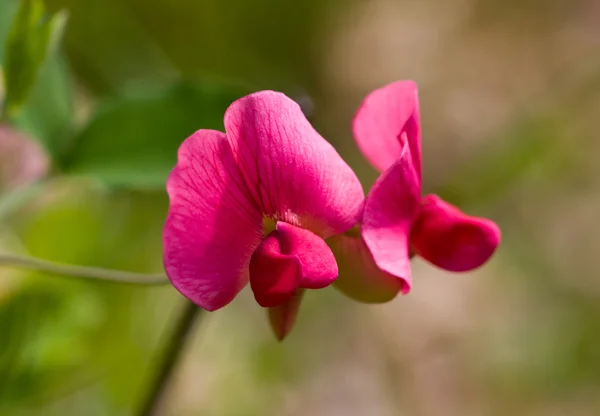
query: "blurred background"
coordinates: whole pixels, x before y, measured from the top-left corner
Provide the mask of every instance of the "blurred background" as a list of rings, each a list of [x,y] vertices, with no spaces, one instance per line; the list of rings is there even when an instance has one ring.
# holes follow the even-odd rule
[[[366,93],[396,79],[414,79],[420,87],[425,190],[439,193],[469,213],[494,219],[503,230],[503,243],[492,261],[476,272],[450,275],[415,258],[413,293],[382,305],[358,305],[332,289],[308,292],[294,330],[284,343],[275,342],[263,313],[247,290],[228,307],[205,317],[188,346],[164,405],[163,415],[253,416],[342,415],[479,416],[483,415],[586,416],[600,415],[600,279],[597,262],[600,248],[600,143],[597,139],[600,102],[600,3],[596,0],[451,0],[443,2],[416,0],[171,0],[46,0],[49,12],[68,11],[64,37],[44,59],[20,110],[0,130],[0,250],[69,263],[144,272],[161,272],[161,230],[167,207],[164,180],[181,141],[198,128],[221,128],[223,111],[237,97],[258,89],[277,89],[304,103],[316,128],[341,152],[368,190],[377,175],[358,152],[350,132],[352,116]],[[0,415],[132,415],[137,414],[183,300],[171,286],[147,287],[71,279],[0,267]],[[0,59],[5,60],[19,0],[0,0]]]

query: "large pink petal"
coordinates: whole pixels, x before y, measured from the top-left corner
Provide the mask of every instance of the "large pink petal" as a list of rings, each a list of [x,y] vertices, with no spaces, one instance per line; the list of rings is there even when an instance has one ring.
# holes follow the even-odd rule
[[[249,262],[253,252],[262,239],[262,216],[245,190],[241,176],[236,166],[231,149],[224,134],[216,131],[199,130],[183,142],[178,153],[178,162],[167,180],[167,190],[170,200],[169,210],[163,234],[165,270],[172,283],[181,293],[200,306],[211,311],[222,307],[229,303],[247,282]]]
[[[364,100],[356,114],[353,123],[353,132],[358,145],[365,156],[378,170],[383,172],[391,166],[401,155],[404,142],[408,142],[412,155],[415,169],[419,177],[421,176],[421,135],[418,97],[416,84],[412,81],[398,81],[371,92]]]
[[[369,249],[377,266],[385,272],[404,280],[403,292],[407,293],[411,286],[410,252],[409,239],[411,227],[419,211],[420,189],[420,181],[414,168],[409,146],[405,145],[402,155],[395,163],[378,178],[366,198],[363,216],[361,233],[365,243]]]
[[[328,242],[334,253],[339,267],[339,276],[333,284],[336,288],[349,297],[358,301],[368,303],[381,303],[393,300],[401,289],[405,293],[409,288],[404,280],[383,271],[376,265],[368,248],[360,236],[351,236],[343,234],[339,234],[329,238]]]
[[[308,230],[300,228],[284,222],[277,222],[277,229],[282,251],[289,255],[293,255],[300,261],[301,267],[301,278],[300,287],[310,289],[318,289],[323,288],[331,284],[338,277],[338,269],[335,257],[326,242],[320,237]]]
[[[413,227],[411,234],[411,244],[419,255],[437,266],[450,271],[459,272],[472,270],[484,264],[494,253],[501,239],[501,234],[497,225],[492,221],[482,218],[468,216],[455,207],[444,201],[436,195],[429,195],[423,198],[421,211]]]
[[[269,217],[308,229],[324,238],[351,228],[358,219],[364,196],[362,188],[356,176],[331,145],[322,138],[312,127],[297,104],[283,94],[271,91],[263,91],[242,98],[231,105],[225,115],[225,124],[228,138],[256,205]]]

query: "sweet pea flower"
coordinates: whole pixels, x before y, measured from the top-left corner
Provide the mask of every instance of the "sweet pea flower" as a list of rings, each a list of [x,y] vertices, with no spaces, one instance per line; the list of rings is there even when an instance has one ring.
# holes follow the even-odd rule
[[[211,312],[230,303],[248,282],[259,305],[268,308],[272,326],[278,338],[282,339],[290,329],[295,318],[304,289],[319,289],[329,285],[339,276],[335,257],[323,239],[347,230],[355,224],[360,216],[364,193],[356,176],[331,145],[314,130],[296,103],[281,93],[263,90],[237,100],[227,109],[224,118],[225,133],[212,130],[199,130],[185,140],[179,150],[177,164],[166,181],[170,204],[163,235],[165,271],[175,288],[197,305]]]
[[[369,302],[382,302],[391,299],[399,292],[408,293],[412,282],[411,275],[410,258],[416,254],[438,267],[452,272],[465,272],[483,265],[493,254],[500,241],[500,231],[495,223],[487,219],[469,216],[436,195],[421,196],[421,134],[417,87],[413,81],[399,81],[372,92],[366,97],[356,114],[353,123],[353,133],[360,149],[373,166],[382,173],[366,197],[359,231],[332,238],[331,246],[339,257],[347,264],[336,284],[342,291],[356,299]]]

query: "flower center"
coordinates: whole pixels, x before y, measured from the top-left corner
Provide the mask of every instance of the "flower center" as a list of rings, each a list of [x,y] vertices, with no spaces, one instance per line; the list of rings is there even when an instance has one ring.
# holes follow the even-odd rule
[[[263,216],[262,226],[264,235],[267,236],[276,230],[276,226],[277,222],[273,219],[269,217],[265,216]]]

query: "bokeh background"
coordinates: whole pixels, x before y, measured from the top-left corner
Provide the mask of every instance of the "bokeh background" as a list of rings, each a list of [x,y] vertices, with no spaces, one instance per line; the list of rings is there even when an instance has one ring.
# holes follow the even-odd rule
[[[170,0],[47,0],[49,11],[68,10],[69,16],[63,43],[45,62],[23,109],[11,126],[35,141],[16,140],[14,130],[0,136],[0,250],[63,262],[144,272],[161,272],[161,229],[168,203],[162,184],[181,141],[197,128],[219,128],[223,111],[233,99],[255,89],[280,89],[303,103],[315,127],[337,147],[368,189],[377,175],[357,151],[350,132],[351,118],[366,92],[397,79],[414,79],[420,87],[426,191],[437,192],[471,214],[493,218],[503,229],[503,242],[495,258],[477,272],[450,275],[415,258],[413,293],[382,305],[358,305],[332,289],[308,293],[294,331],[282,345],[272,337],[264,314],[247,290],[226,309],[208,315],[195,330],[164,404],[164,415],[254,416],[338,415],[351,416],[482,416],[486,415],[593,416],[600,414],[600,278],[598,274],[600,191],[600,3],[596,0],[347,0]],[[172,287],[146,287],[54,277],[0,266],[0,415],[137,415],[183,301]],[[18,0],[0,0],[0,57],[16,9]],[[24,184],[46,172],[50,177],[34,189]]]

